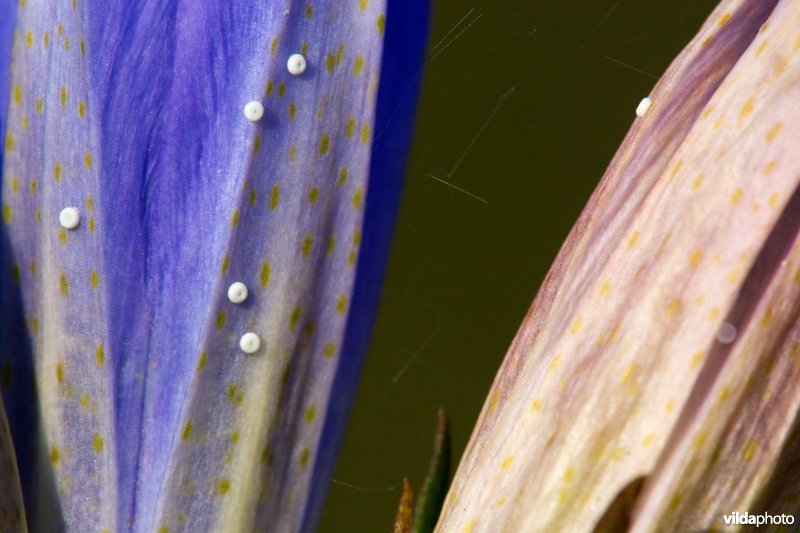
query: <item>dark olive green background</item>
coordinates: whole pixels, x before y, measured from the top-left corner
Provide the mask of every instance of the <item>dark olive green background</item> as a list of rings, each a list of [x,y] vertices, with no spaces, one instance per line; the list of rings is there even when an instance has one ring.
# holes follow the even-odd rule
[[[502,0],[474,2],[463,0],[433,0],[432,24],[417,123],[381,306],[347,433],[321,521],[321,532],[390,532],[403,476],[418,490],[427,469],[437,406],[445,406],[451,418],[455,462],[460,457],[498,366],[551,262],[634,118],[634,109],[717,3],[711,0],[584,0],[576,1]],[[487,204],[427,176],[431,174],[486,200]]]

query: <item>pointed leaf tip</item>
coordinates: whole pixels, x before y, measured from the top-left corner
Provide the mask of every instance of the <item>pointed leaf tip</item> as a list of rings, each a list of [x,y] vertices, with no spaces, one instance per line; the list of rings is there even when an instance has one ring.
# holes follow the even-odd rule
[[[403,487],[399,504],[393,527],[393,533],[411,533],[413,506],[413,496],[412,491],[407,479],[404,478],[403,483]]]
[[[448,417],[444,408],[439,408],[436,433],[434,439],[434,448],[430,465],[422,490],[419,495],[416,504],[416,511],[413,529],[414,533],[428,533],[434,530],[449,487],[451,463],[451,442]]]

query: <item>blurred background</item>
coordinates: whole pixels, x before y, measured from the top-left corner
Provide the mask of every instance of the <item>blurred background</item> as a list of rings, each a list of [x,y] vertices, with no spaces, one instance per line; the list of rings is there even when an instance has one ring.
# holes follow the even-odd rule
[[[574,0],[567,2],[532,0],[433,0],[432,23],[414,139],[381,305],[339,462],[333,477],[320,528],[321,533],[390,531],[405,476],[417,495],[430,461],[437,406],[445,407],[451,419],[454,471],[502,358],[553,259],[635,117],[634,110],[672,60],[689,41],[718,2],[711,0]]]

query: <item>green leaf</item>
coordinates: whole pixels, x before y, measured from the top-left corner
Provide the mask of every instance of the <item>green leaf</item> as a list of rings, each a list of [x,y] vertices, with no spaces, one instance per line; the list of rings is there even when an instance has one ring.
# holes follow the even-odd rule
[[[434,440],[434,450],[426,479],[417,500],[413,531],[415,533],[428,533],[434,530],[449,487],[451,462],[451,443],[448,418],[444,409],[440,408],[438,412],[437,428]]]

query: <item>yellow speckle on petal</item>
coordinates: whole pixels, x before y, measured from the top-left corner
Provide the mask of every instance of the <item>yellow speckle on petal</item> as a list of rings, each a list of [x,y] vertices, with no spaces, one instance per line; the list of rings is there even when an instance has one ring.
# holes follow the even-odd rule
[[[573,334],[577,334],[582,328],[583,322],[583,317],[584,316],[580,315],[575,318],[575,319],[570,327],[569,331]]]
[[[305,17],[308,21],[312,18],[313,14],[313,8],[311,4],[307,4],[305,10]]]
[[[99,343],[96,348],[96,360],[98,367],[102,368],[105,358],[104,347],[102,343]]]
[[[58,362],[55,369],[56,379],[58,384],[62,384],[64,379],[64,370],[63,363],[59,362]]]
[[[207,352],[203,351],[200,356],[197,367],[197,370],[201,372],[204,370],[206,364],[207,356]]]
[[[33,33],[30,30],[26,32],[25,39],[26,47],[28,48],[32,48],[34,41]]]
[[[655,440],[656,434],[654,433],[650,433],[644,437],[642,441],[642,445],[645,447],[649,447],[653,442]]]
[[[93,437],[93,441],[92,442],[94,451],[97,453],[101,453],[103,450],[104,441],[101,435],[97,433],[95,433]]]
[[[52,465],[56,465],[59,463],[61,454],[59,448],[55,446],[51,448],[50,453],[50,461]]]
[[[67,296],[69,289],[69,285],[68,280],[66,276],[63,272],[60,276],[60,292],[62,296]]]
[[[2,216],[3,220],[6,224],[10,224],[12,222],[13,214],[12,209],[10,205],[4,203],[2,209]]]
[[[778,123],[770,129],[766,135],[766,143],[770,143],[774,141],[782,131],[783,127],[783,123]]]
[[[694,250],[691,254],[689,259],[689,263],[690,267],[694,268],[698,266],[702,259],[702,252],[699,250]]]
[[[756,441],[752,440],[747,443],[742,453],[742,458],[746,463],[752,460],[759,448],[759,444]]]
[[[296,328],[301,314],[301,309],[299,305],[292,310],[290,317],[289,326],[292,331]]]
[[[192,430],[192,422],[188,421],[185,426],[182,435],[182,441],[186,442],[187,441],[191,438]]]
[[[97,289],[99,285],[99,276],[98,272],[94,269],[92,269],[90,273],[90,282],[91,286],[93,289]]]
[[[356,55],[353,65],[353,72],[354,76],[359,76],[363,72],[364,66],[364,57],[361,55]]]
[[[296,111],[296,107],[294,103],[290,103],[288,108],[288,112],[290,121],[292,121],[295,117]]]
[[[323,349],[323,353],[326,358],[332,358],[335,352],[335,346],[334,344],[329,342],[325,344]]]
[[[217,481],[217,487],[220,494],[223,495],[227,493],[230,489],[230,482],[227,478],[222,478]]]
[[[760,44],[757,49],[754,56],[758,57],[762,54],[766,47],[768,43],[768,39],[764,39]]]
[[[626,248],[629,250],[633,248],[638,240],[639,234],[639,230],[632,232],[628,239],[626,244]]]
[[[376,25],[379,35],[383,35],[385,28],[385,16],[384,14],[380,14],[377,19],[376,21]]]
[[[269,206],[270,210],[274,210],[277,206],[279,201],[280,191],[278,183],[273,187],[270,198]]]
[[[358,0],[358,6],[361,11],[365,10],[368,4],[368,0]]]
[[[308,447],[304,447],[300,454],[299,459],[298,461],[301,468],[305,468],[307,466],[310,456],[310,450]]]
[[[701,187],[704,180],[704,176],[703,174],[699,174],[693,181],[691,187],[692,191],[696,191]]]
[[[363,188],[359,185],[356,189],[353,196],[352,200],[353,208],[358,209],[362,206],[363,200]]]
[[[319,145],[319,152],[321,155],[325,155],[328,153],[330,144],[330,138],[328,134],[324,133],[321,138]]]
[[[22,99],[22,89],[19,84],[15,84],[13,88],[12,95],[12,101],[15,106],[20,106]]]
[[[705,352],[701,350],[701,351],[696,352],[692,357],[691,362],[691,368],[697,368],[703,361],[705,354]]]
[[[236,228],[238,226],[239,218],[239,210],[235,208],[233,215],[232,214],[231,224],[232,228]]]
[[[337,314],[342,315],[344,314],[347,308],[347,299],[345,294],[340,294],[337,299],[336,308]]]
[[[751,98],[749,98],[740,111],[740,119],[743,120],[750,116],[752,114],[754,107],[754,100]]]
[[[260,135],[256,135],[254,139],[253,146],[253,154],[257,154],[259,152],[261,145],[261,139]]]
[[[261,285],[264,288],[268,286],[270,280],[271,268],[269,260],[262,263],[262,267],[260,271],[259,277]]]
[[[313,243],[311,235],[306,235],[303,240],[301,246],[303,257],[306,258],[310,255],[312,248]]]
[[[10,152],[14,149],[15,143],[13,134],[9,133],[6,135],[5,146],[5,150],[6,152]]]
[[[371,130],[368,124],[363,124],[361,130],[361,139],[362,143],[366,144],[369,142],[371,134]]]
[[[85,154],[84,158],[84,162],[87,169],[91,169],[92,167],[92,157],[91,152],[87,151]]]
[[[741,199],[743,195],[743,192],[741,188],[736,188],[732,194],[730,200],[731,204],[735,205],[739,203],[740,203]]]
[[[512,464],[514,459],[513,455],[509,455],[504,458],[504,459],[500,467],[504,470],[508,470]]]
[[[279,38],[275,37],[272,40],[270,50],[271,55],[275,55],[278,45],[278,39]]]
[[[348,140],[353,138],[355,132],[356,122],[354,117],[350,116],[347,121],[345,128],[345,136]]]
[[[562,361],[563,357],[561,354],[556,354],[549,366],[550,371],[554,371],[559,368],[560,365]]]
[[[731,17],[731,13],[730,12],[726,12],[718,19],[717,24],[720,27],[726,24]]]
[[[304,418],[306,422],[311,423],[315,418],[316,411],[316,407],[312,404],[307,407],[307,408],[304,414]]]
[[[68,96],[66,84],[61,86],[60,97],[60,103],[62,107],[66,105]]]
[[[229,255],[226,254],[223,259],[223,261],[221,267],[221,274],[224,275],[226,274],[229,266],[229,262],[230,260]]]
[[[318,199],[319,195],[319,189],[316,187],[312,187],[309,192],[308,200],[312,205],[316,203]]]
[[[226,314],[223,310],[217,314],[216,321],[216,328],[217,330],[221,330],[224,326],[226,319]]]
[[[668,303],[667,308],[667,312],[668,316],[673,317],[681,313],[683,309],[683,302],[679,299],[673,299]]]

